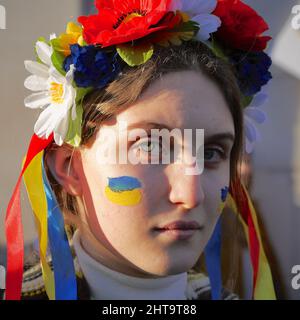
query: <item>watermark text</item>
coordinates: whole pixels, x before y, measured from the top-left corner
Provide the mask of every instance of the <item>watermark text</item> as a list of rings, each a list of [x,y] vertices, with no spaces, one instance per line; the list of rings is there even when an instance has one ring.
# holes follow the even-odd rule
[[[293,289],[295,290],[299,290],[300,288],[300,265],[295,265],[292,267],[292,271],[291,271],[294,276],[293,277],[291,283]]]
[[[1,30],[5,30],[6,28],[6,10],[4,6],[2,5],[0,5],[0,28]]]

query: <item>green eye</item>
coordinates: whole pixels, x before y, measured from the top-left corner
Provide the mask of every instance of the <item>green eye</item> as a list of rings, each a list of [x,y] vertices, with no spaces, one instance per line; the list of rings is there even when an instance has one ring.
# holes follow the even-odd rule
[[[141,149],[145,152],[152,152],[155,146],[155,142],[154,144],[153,142],[149,140],[149,141],[141,143],[140,145]]]
[[[209,149],[205,149],[204,154],[204,160],[206,161],[213,162],[217,162],[221,160],[222,160],[223,156],[223,152],[220,150],[216,148],[207,148]]]

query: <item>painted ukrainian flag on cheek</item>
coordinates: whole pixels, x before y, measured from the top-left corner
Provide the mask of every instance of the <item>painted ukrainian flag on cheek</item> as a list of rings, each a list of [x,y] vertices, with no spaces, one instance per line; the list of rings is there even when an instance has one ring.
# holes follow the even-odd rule
[[[142,197],[141,188],[142,187],[140,181],[136,178],[128,176],[122,176],[120,177],[112,178],[108,178],[108,185],[105,189],[105,194],[108,199],[112,202],[119,205],[126,206],[130,206],[137,205],[140,201]]]
[[[225,206],[226,202],[227,195],[229,191],[229,187],[225,186],[226,187],[222,188],[221,193],[221,204],[219,206],[218,211],[220,214],[223,210]]]

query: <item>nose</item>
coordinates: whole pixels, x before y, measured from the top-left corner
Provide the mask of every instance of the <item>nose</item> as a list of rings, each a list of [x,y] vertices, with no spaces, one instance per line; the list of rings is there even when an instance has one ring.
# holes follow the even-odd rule
[[[203,186],[202,175],[198,174],[190,175],[186,173],[188,171],[185,169],[192,169],[195,164],[190,165],[173,163],[169,165],[166,169],[169,180],[170,185],[169,196],[169,201],[175,204],[180,204],[183,208],[188,209],[192,209],[202,204],[205,198]]]

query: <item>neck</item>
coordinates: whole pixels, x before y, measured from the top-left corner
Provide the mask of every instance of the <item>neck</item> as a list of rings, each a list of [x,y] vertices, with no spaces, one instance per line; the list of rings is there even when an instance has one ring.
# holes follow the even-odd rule
[[[85,251],[81,243],[80,234],[77,230],[73,238],[74,247],[78,260],[80,266],[91,291],[92,299],[103,300],[114,300],[118,299],[139,300],[186,300],[185,292],[187,284],[187,273],[156,278],[147,278],[132,276],[117,271],[107,267],[95,259]]]

